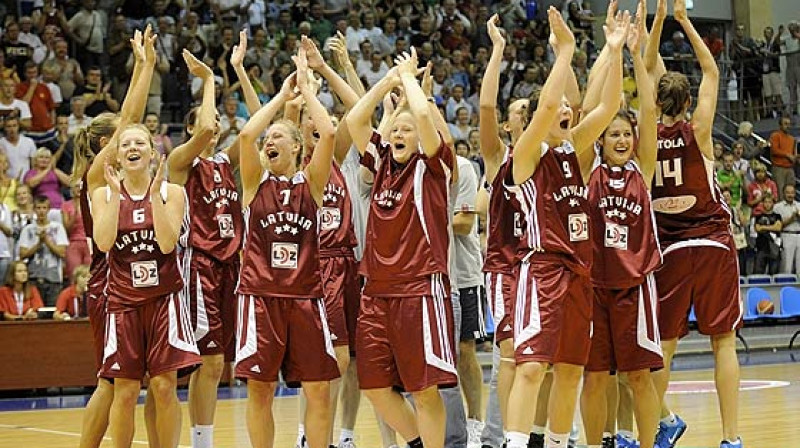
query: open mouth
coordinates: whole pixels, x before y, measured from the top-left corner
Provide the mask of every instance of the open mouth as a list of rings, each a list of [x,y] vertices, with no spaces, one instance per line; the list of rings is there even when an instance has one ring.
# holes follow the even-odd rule
[[[320,136],[319,132],[315,130],[312,134],[312,135],[315,139],[319,139],[320,137]]]
[[[396,143],[394,146],[395,149],[397,150],[401,150],[405,149],[406,145],[403,143]]]
[[[619,146],[614,148],[617,153],[622,154],[626,153],[629,149],[629,147],[625,146]]]
[[[565,118],[560,121],[559,125],[562,130],[566,130],[569,129],[570,120],[567,118]]]
[[[137,161],[141,159],[141,155],[136,153],[132,153],[134,154],[130,154],[127,158],[127,160],[132,162]]]
[[[267,151],[267,155],[268,159],[273,160],[278,157],[279,153],[277,150],[278,149],[270,149]]]

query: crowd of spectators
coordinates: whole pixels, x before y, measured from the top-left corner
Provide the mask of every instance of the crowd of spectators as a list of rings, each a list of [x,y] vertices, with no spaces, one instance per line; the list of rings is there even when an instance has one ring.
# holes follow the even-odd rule
[[[500,75],[499,110],[516,98],[529,97],[535,105],[554,58],[548,44],[549,31],[542,2],[514,0],[281,0],[270,2],[263,0],[19,0],[17,11],[6,11],[0,29],[0,119],[3,135],[0,139],[0,230],[7,238],[0,238],[0,275],[12,289],[17,275],[9,266],[22,260],[45,305],[53,305],[59,290],[89,258],[77,203],[71,200],[70,177],[74,139],[79,130],[100,113],[118,111],[126,93],[134,65],[130,41],[134,30],[150,25],[157,34],[157,64],[147,102],[146,123],[161,153],[169,152],[175,143],[162,120],[177,123],[202,95],[202,81],[188,73],[180,53],[184,48],[213,68],[222,130],[220,148],[233,141],[247,119],[238,80],[228,59],[242,29],[249,39],[244,67],[261,101],[267,101],[293,69],[291,57],[303,35],[313,39],[335,68],[343,71],[346,65],[332,55],[331,46],[344,41],[353,67],[367,89],[384,76],[398,54],[415,46],[422,64],[433,63],[433,96],[447,120],[459,154],[472,160],[477,170],[482,171],[477,126],[481,82],[492,47],[485,24],[492,14],[498,14],[507,39]],[[769,150],[748,131],[732,148],[719,147],[718,173],[744,237],[742,265],[745,273],[786,267],[758,261],[764,233],[778,234],[786,246],[788,231],[800,238],[800,222],[767,223],[764,210],[782,211],[790,195],[778,196],[783,187],[794,184],[794,148],[787,129],[773,139]],[[774,32],[765,29],[763,42],[747,38],[738,26],[728,44],[718,26],[705,30],[705,41],[716,57],[750,61],[754,55],[762,56],[763,84],[756,95],[777,112],[796,101],[800,70],[800,25],[793,23]],[[595,31],[601,25],[587,1],[567,0],[556,2],[576,36],[577,45],[573,65],[581,90],[585,88],[591,66],[601,45],[595,42]],[[665,37],[660,49],[670,68],[690,74],[695,68],[691,49],[679,31]],[[323,81],[319,92],[322,102],[340,119],[344,111]],[[629,107],[637,109],[636,83],[626,66],[625,91]],[[772,182],[756,163],[763,152],[772,152]],[[775,77],[790,87],[789,101],[783,101]],[[779,56],[786,58],[786,72],[780,73]],[[782,249],[781,254],[800,254],[800,250]],[[773,209],[768,209],[768,195],[773,195]],[[800,265],[787,268],[796,273]]]

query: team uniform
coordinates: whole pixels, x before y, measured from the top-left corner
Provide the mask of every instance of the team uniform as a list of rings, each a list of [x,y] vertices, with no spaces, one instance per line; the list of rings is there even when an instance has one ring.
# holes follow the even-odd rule
[[[87,285],[86,300],[86,310],[89,320],[94,342],[96,367],[98,371],[102,365],[105,339],[106,307],[105,289],[108,275],[108,267],[106,254],[99,250],[93,240],[93,223],[86,176],[85,173],[81,181],[79,199],[83,224],[86,236],[90,241],[91,253],[90,278]]]
[[[329,326],[334,346],[348,345],[353,351],[355,347],[355,331],[360,295],[360,287],[358,275],[358,267],[353,250],[357,243],[354,227],[351,197],[341,170],[333,161],[329,180],[323,194],[323,203],[320,212],[320,262],[324,294],[324,301]]]
[[[238,289],[237,342],[235,373],[237,377],[275,383],[281,370],[287,384],[293,385],[308,381],[329,381],[340,376],[326,316],[319,259],[318,207],[312,195],[305,173],[301,171],[288,178],[265,171],[255,196],[245,211],[246,228],[243,258]]]
[[[519,185],[507,186],[516,196],[527,219],[524,250],[518,253],[518,283],[513,322],[515,357],[517,363],[528,362],[565,363],[585,366],[589,356],[592,309],[592,293],[589,278],[592,253],[589,225],[588,189],[584,184],[575,150],[566,140],[561,146],[552,148],[543,143],[540,162],[532,177]]]
[[[589,179],[589,200],[592,212],[590,218],[591,232],[594,249],[591,278],[594,287],[593,328],[591,351],[586,371],[628,371],[663,368],[663,363],[658,328],[657,313],[658,297],[652,272],[661,265],[661,255],[649,191],[636,162],[628,161],[623,167],[610,167],[604,163],[597,163]]]
[[[366,281],[361,301],[361,312],[358,319],[357,360],[359,383],[362,389],[399,387],[409,392],[420,391],[432,386],[454,386],[457,382],[454,354],[453,316],[450,298],[448,273],[448,253],[451,234],[448,193],[455,160],[451,149],[443,142],[435,156],[429,158],[419,150],[402,166],[393,160],[391,148],[376,131],[372,134],[369,151],[362,156],[362,165],[371,170],[375,177],[371,195],[366,242],[360,270]]]
[[[236,286],[239,270],[239,252],[242,242],[243,222],[240,198],[236,188],[235,177],[227,154],[221,152],[208,159],[196,158],[190,170],[185,186],[189,207],[188,232],[182,235],[184,282],[183,293],[188,300],[194,333],[201,355],[225,354],[227,360],[233,360],[236,308]]]
[[[132,197],[122,184],[121,191],[117,239],[108,254],[107,312],[105,347],[100,376],[108,378],[125,378],[141,380],[147,372],[151,377],[177,370],[180,375],[189,373],[201,363],[185,304],[179,294],[183,286],[177,253],[165,254],[161,252],[155,235],[152,206],[149,193],[139,197]],[[166,183],[161,188],[161,200],[166,200]]]
[[[659,292],[659,326],[662,339],[674,339],[687,334],[689,309],[694,305],[699,331],[707,335],[723,334],[741,328],[743,311],[738,284],[739,269],[737,253],[729,227],[731,216],[717,185],[712,160],[707,160],[700,151],[691,123],[682,120],[670,127],[658,124],[658,162],[652,190],[653,205],[664,256],[663,265],[655,274]]]
[[[526,225],[526,218],[516,197],[507,190],[503,185],[513,185],[512,169],[513,163],[511,146],[506,151],[503,162],[488,189],[490,194],[487,218],[487,242],[486,255],[483,268],[488,301],[495,323],[495,339],[496,343],[513,337],[512,317],[511,313],[516,299],[517,279],[516,275],[517,253],[522,243]]]

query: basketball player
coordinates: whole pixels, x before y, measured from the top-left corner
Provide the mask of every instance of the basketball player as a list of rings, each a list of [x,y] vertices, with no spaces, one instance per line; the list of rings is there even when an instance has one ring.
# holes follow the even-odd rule
[[[589,180],[589,197],[592,213],[590,217],[591,232],[594,249],[591,279],[594,291],[592,344],[581,397],[581,407],[588,446],[593,447],[614,446],[613,436],[603,441],[603,432],[607,417],[607,385],[611,370],[626,375],[634,393],[635,410],[642,448],[652,448],[655,437],[658,409],[658,402],[650,371],[663,368],[656,316],[657,298],[652,272],[660,265],[661,259],[649,191],[655,168],[657,131],[655,102],[652,88],[641,54],[645,13],[644,3],[640,2],[635,24],[629,32],[627,43],[633,60],[641,104],[637,140],[633,120],[626,110],[619,112],[599,139],[600,154]]]
[[[367,241],[360,269],[366,280],[358,323],[357,360],[360,386],[384,420],[413,447],[443,448],[446,416],[438,386],[455,386],[457,380],[454,362],[452,304],[449,299],[448,254],[450,235],[450,217],[448,213],[448,194],[454,169],[454,155],[439,133],[424,92],[416,79],[418,62],[415,49],[397,58],[395,67],[359,100],[346,120],[355,144],[362,156],[362,164],[374,176],[367,228]],[[388,142],[371,128],[371,117],[376,106],[393,88],[402,86],[408,107],[395,112],[391,122]],[[416,415],[398,391],[397,386],[413,395]]]
[[[525,217],[516,198],[503,188],[504,183],[511,185],[512,150],[529,121],[530,113],[530,100],[521,98],[510,104],[504,129],[510,136],[511,143],[507,148],[500,138],[500,127],[497,122],[497,102],[500,67],[506,42],[498,28],[499,16],[494,15],[487,22],[488,33],[493,43],[492,53],[483,79],[480,96],[480,121],[481,153],[484,159],[489,195],[486,256],[483,269],[488,302],[495,320],[495,345],[499,347],[498,366],[494,368],[492,380],[497,382],[496,393],[502,423],[508,422],[507,405],[515,370],[512,319],[511,312],[516,290],[517,279],[515,275],[516,255],[520,247],[525,229]],[[499,440],[488,440],[492,435],[485,433],[484,441],[499,447],[503,443],[502,432]],[[498,425],[491,420],[497,416],[489,409],[487,413],[487,423],[491,429]]]
[[[190,212],[189,232],[180,240],[183,250],[184,292],[187,296],[195,336],[203,362],[202,366],[191,375],[189,386],[189,410],[193,448],[211,448],[213,444],[213,426],[217,397],[217,389],[227,356],[231,359],[234,346],[235,292],[239,269],[239,255],[243,233],[242,211],[233,171],[239,163],[239,141],[219,152],[215,152],[219,135],[218,116],[214,104],[214,76],[212,70],[185,50],[184,59],[191,73],[203,79],[203,99],[200,107],[189,112],[186,121],[189,140],[168,154],[170,181],[185,186]],[[231,63],[239,78],[250,113],[255,113],[259,107],[258,98],[250,82],[241,82],[248,79],[242,64],[247,40],[246,32],[241,31],[239,44],[232,49]]]
[[[238,291],[240,295],[237,339],[236,376],[248,380],[247,424],[252,445],[256,448],[272,447],[274,428],[271,406],[279,371],[290,385],[301,383],[308,404],[305,419],[306,437],[311,448],[322,448],[328,446],[329,424],[329,381],[338,377],[338,369],[325,313],[319,259],[317,218],[329,176],[332,161],[335,130],[327,113],[310,86],[305,50],[301,48],[294,59],[298,71],[285,81],[279,93],[250,119],[240,135],[243,200],[247,230]],[[293,95],[295,80],[320,137],[310,161],[303,170],[298,170],[302,147],[302,137],[296,124],[285,120],[270,124],[273,117]],[[255,140],[269,125],[263,148],[267,157],[267,169],[261,167]]]
[[[89,199],[91,188],[103,183],[103,168],[106,160],[113,159],[117,144],[109,144],[116,139],[114,135],[121,126],[140,121],[143,115],[155,60],[155,53],[151,50],[155,39],[149,26],[143,34],[137,29],[131,42],[135,58],[129,93],[123,102],[119,117],[110,113],[98,115],[85,127],[80,129],[75,136],[75,160],[71,179],[80,186],[79,200],[84,227],[88,238],[92,238],[93,224]],[[92,256],[87,294],[87,308],[95,346],[97,370],[102,366],[105,335],[106,307],[105,290],[107,275],[106,255],[92,242]],[[99,448],[108,425],[109,413],[114,395],[113,384],[107,379],[98,376],[98,384],[87,405],[83,417],[80,448]],[[148,411],[146,421],[149,431],[156,416]]]
[[[719,80],[719,70],[713,57],[688,18],[685,0],[674,0],[674,15],[691,42],[703,74],[698,93],[698,100],[690,121],[686,121],[686,113],[692,103],[690,83],[684,74],[669,71],[660,77],[657,88],[657,99],[661,120],[658,133],[658,159],[652,192],[660,239],[664,253],[663,267],[656,272],[660,305],[659,321],[665,368],[655,375],[656,388],[662,401],[661,420],[656,445],[660,448],[672,448],[686,429],[686,423],[670,411],[664,399],[670,375],[670,366],[679,338],[688,333],[687,322],[689,311],[694,303],[699,332],[710,336],[715,359],[715,379],[721,415],[723,439],[720,446],[726,448],[743,446],[738,434],[738,403],[739,367],[735,349],[735,331],[742,326],[743,309],[739,295],[737,253],[729,228],[730,214],[713,175],[713,151],[712,134]],[[661,0],[655,19],[651,40],[658,41],[666,10],[666,0]]]
[[[606,86],[600,103],[572,130],[573,112],[564,94],[575,44],[573,35],[556,9],[552,6],[548,12],[551,29],[551,39],[557,59],[541,93],[538,108],[516,144],[512,172],[514,186],[510,188],[520,202],[527,219],[526,251],[520,254],[517,300],[514,306],[514,346],[517,365],[508,405],[507,444],[509,448],[526,447],[534,420],[532,411],[547,364],[553,364],[554,377],[549,406],[549,419],[545,447],[566,447],[572,426],[578,387],[589,352],[592,301],[588,276],[591,262],[586,181],[590,173],[593,144],[610,122],[618,108],[622,88],[621,51],[631,18],[626,12],[614,29],[606,29],[606,44],[610,53]]]

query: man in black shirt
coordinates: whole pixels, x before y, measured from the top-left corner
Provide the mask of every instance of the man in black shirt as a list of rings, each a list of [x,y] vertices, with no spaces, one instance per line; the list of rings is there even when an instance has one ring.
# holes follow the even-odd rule
[[[111,83],[109,82],[103,85],[102,72],[98,66],[91,66],[87,71],[84,85],[76,88],[75,95],[83,95],[86,105],[85,114],[94,117],[104,112],[118,112],[120,108],[119,102],[113,98],[110,92]]]
[[[762,200],[763,212],[753,217],[753,229],[756,233],[756,260],[755,273],[760,274],[774,274],[778,272],[780,262],[781,246],[780,233],[782,229],[782,219],[780,214],[776,213],[773,209],[774,203],[774,199],[771,194],[766,194]]]

